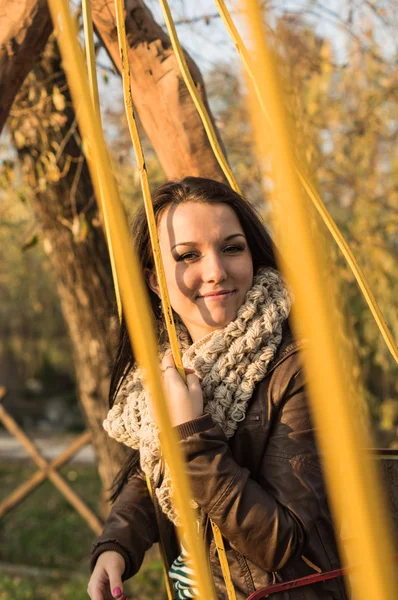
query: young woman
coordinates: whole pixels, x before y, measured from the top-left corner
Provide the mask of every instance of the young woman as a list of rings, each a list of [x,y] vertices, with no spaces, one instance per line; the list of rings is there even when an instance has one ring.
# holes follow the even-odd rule
[[[159,358],[173,425],[177,428],[200,519],[217,596],[224,600],[228,599],[209,521],[211,517],[221,530],[237,600],[243,600],[261,586],[339,567],[339,558],[308,406],[299,343],[293,339],[289,324],[291,302],[286,285],[277,268],[272,241],[256,212],[243,198],[222,183],[202,178],[188,177],[180,181],[167,182],[154,193],[153,200],[165,273],[185,367],[188,371],[187,386],[176,371],[167,340],[144,210],[139,211],[132,229],[147,285],[159,338]],[[92,575],[87,589],[91,600],[105,600],[109,595],[124,599],[122,582],[136,574],[148,549],[160,539],[164,547],[177,599],[196,597],[195,576],[189,568],[189,557],[177,542],[174,527],[179,518],[171,502],[172,486],[167,466],[162,468],[160,445],[147,394],[123,322],[110,391],[110,410],[104,426],[109,435],[133,449],[129,460],[115,484],[114,503],[103,532],[93,545]],[[276,600],[347,600],[344,582],[338,579],[274,596]],[[155,493],[152,501],[145,482],[145,473],[149,476]]]

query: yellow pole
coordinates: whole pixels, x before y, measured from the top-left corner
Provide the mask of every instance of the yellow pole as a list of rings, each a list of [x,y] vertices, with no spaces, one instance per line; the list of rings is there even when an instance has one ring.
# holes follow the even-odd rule
[[[326,478],[332,507],[337,523],[347,522],[353,533],[352,547],[359,566],[359,576],[352,582],[355,600],[390,600],[396,596],[397,583],[393,569],[393,546],[387,521],[385,505],[374,466],[364,449],[372,446],[364,431],[359,428],[358,421],[346,392],[342,369],[349,360],[336,345],[337,332],[332,319],[333,311],[329,290],[325,290],[320,275],[325,272],[325,264],[322,258],[320,245],[310,229],[305,202],[295,168],[291,142],[276,70],[265,37],[261,11],[257,0],[246,0],[250,36],[254,42],[254,54],[253,71],[273,127],[267,134],[272,136],[268,146],[261,132],[268,130],[268,123],[258,103],[252,99],[251,110],[259,153],[264,160],[271,153],[279,197],[273,199],[273,211],[279,223],[283,222],[283,215],[288,216],[295,225],[288,236],[281,236],[281,253],[288,258],[293,275],[290,279],[296,299],[294,306],[294,320],[297,329],[312,341],[304,354],[305,366],[309,379],[309,398],[323,456]],[[347,563],[347,549],[341,544],[342,554]],[[341,464],[344,464],[344,479],[341,474]]]
[[[98,115],[94,111],[85,75],[82,52],[78,42],[78,34],[76,26],[72,19],[67,0],[49,0],[49,6],[75,108],[84,148],[97,192],[102,188],[104,193],[104,204],[107,211],[110,236],[112,240],[116,267],[126,322],[138,363],[143,367],[163,441],[162,446],[174,485],[174,500],[181,519],[187,549],[191,557],[195,571],[198,575],[198,586],[200,597],[204,599],[215,600],[215,594],[211,581],[203,546],[196,533],[194,513],[189,503],[191,494],[177,435],[171,424],[160,378],[160,369],[157,357],[157,347],[152,316],[148,306],[148,300],[137,257],[130,240],[128,226],[115,182],[106,148]]]
[[[100,119],[100,108],[98,88],[96,65],[96,60],[94,40],[92,16],[91,4],[90,0],[82,0],[83,30],[84,28],[85,47],[87,66],[89,86],[94,108]]]
[[[128,49],[125,26],[123,0],[115,0],[115,6],[118,36],[121,59],[123,87],[126,115],[130,133],[137,161],[149,230],[155,265],[156,272],[161,293],[162,307],[165,318],[167,330],[175,364],[181,376],[185,381],[185,375],[176,334],[173,315],[168,293],[159,243],[157,233],[157,226],[154,214],[144,156],[136,122],[132,97],[130,71],[128,56]]]
[[[132,97],[130,71],[128,56],[128,49],[124,19],[123,0],[115,0],[115,5],[118,35],[121,58],[124,96],[126,113],[131,137],[137,160],[149,229],[152,248],[155,261],[155,265],[161,296],[163,313],[165,317],[168,335],[175,363],[180,374],[185,381],[186,379],[176,333],[172,310],[169,298],[160,249],[157,233],[157,226],[154,214],[144,156],[136,122]],[[235,593],[230,574],[221,532],[211,519],[211,524],[218,551],[229,600],[235,600]],[[169,595],[169,588],[166,589]],[[168,579],[165,584],[168,585]]]
[[[398,348],[395,341],[366,279],[364,274],[351,250],[319,195],[302,169],[298,167],[296,163],[298,177],[303,187],[312,201],[336,243],[339,247],[349,266],[354,276],[368,306],[372,314],[378,328],[394,360],[398,363]]]
[[[100,121],[101,120],[98,87],[96,67],[96,60],[94,42],[92,17],[91,4],[91,0],[82,0],[83,24],[88,75],[90,91],[94,109]],[[119,287],[117,279],[115,263],[112,248],[112,244],[109,233],[109,226],[103,200],[103,193],[99,184],[100,194],[98,198],[100,203],[104,222],[105,232],[110,260],[118,312],[120,321],[122,317],[122,310]]]
[[[207,134],[209,141],[217,160],[226,178],[230,185],[236,192],[240,193],[238,184],[229,166],[218,141],[212,122],[193,80],[188,67],[176,30],[167,0],[159,0],[163,13],[170,38],[183,78],[200,117]]]
[[[398,362],[398,350],[391,332],[375,299],[360,267],[343,236],[335,223],[322,200],[296,158],[295,159],[295,166],[300,182],[307,193],[346,260],[355,278],[369,308],[375,320],[377,326],[393,358]],[[264,115],[267,120],[268,128],[273,127],[268,114],[255,77],[253,75],[253,71],[249,54],[225,4],[224,0],[214,0],[226,28],[237,50],[240,55],[247,74],[249,76]]]

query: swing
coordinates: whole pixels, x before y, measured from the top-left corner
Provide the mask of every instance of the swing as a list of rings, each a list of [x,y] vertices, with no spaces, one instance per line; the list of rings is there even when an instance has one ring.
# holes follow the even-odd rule
[[[180,483],[175,488],[175,504],[180,514],[186,543],[196,573],[200,597],[207,600],[215,597],[203,549],[196,536],[193,511],[185,501],[189,494],[189,484],[186,478],[176,436],[171,427],[162,391],[155,339],[151,317],[147,307],[144,286],[135,254],[131,252],[128,231],[113,177],[108,177],[111,169],[102,134],[96,88],[91,19],[87,7],[85,19],[91,88],[91,99],[84,72],[84,67],[75,27],[65,0],[50,0],[49,4],[71,90],[73,100],[82,99],[79,108],[79,124],[85,144],[85,151],[102,213],[111,259],[120,316],[122,300],[127,324],[138,362],[147,370],[149,387],[160,429],[165,432],[163,447],[165,458],[169,465],[172,479]],[[367,527],[359,541],[357,549],[364,548],[363,573],[367,574],[366,585],[363,577],[363,591],[377,590],[378,598],[391,599],[394,593],[393,577],[386,567],[385,557],[392,554],[386,527],[379,523],[377,529],[370,527],[372,508],[380,501],[376,493],[378,484],[371,472],[367,482],[359,463],[360,439],[350,427],[350,408],[344,406],[344,395],[336,383],[336,404],[341,425],[340,443],[348,449],[348,471],[352,473],[352,507],[363,497],[366,488],[370,508],[361,516]],[[263,110],[258,113],[258,120],[262,125],[269,124],[266,120],[266,112],[276,134],[280,135],[281,143],[277,149],[277,157],[286,168],[286,174],[295,173],[295,177],[287,177],[287,187],[291,193],[292,207],[296,207],[300,218],[299,180],[319,210],[353,270],[386,342],[394,358],[398,361],[398,352],[375,301],[353,257],[301,167],[289,151],[288,136],[277,110],[278,94],[276,83],[271,79],[271,97],[266,110],[264,83],[257,61],[252,64],[222,1],[215,1],[253,79],[260,82],[257,91]],[[135,121],[131,95],[127,48],[122,1],[115,0],[123,70],[123,84],[129,128],[137,158],[158,278],[161,290],[162,305],[175,363],[180,375],[185,377],[175,332],[172,313],[167,292],[151,202],[146,168]],[[167,2],[160,0],[174,49],[179,59],[182,72],[203,121],[213,149],[228,180],[233,188],[238,190],[237,184],[219,147],[210,121],[193,84],[179,44]],[[259,53],[264,63],[269,62],[266,47],[262,41],[261,15],[256,3],[247,1]],[[221,533],[215,525],[213,529],[229,600],[236,598],[230,577]],[[326,474],[329,478],[332,500],[336,497],[337,508],[339,483],[332,455],[325,463]],[[312,246],[305,228],[305,220],[298,219],[299,243],[304,239],[309,252],[306,263],[310,268],[317,249]],[[332,365],[325,373],[332,389],[339,378]],[[331,357],[334,349],[330,326],[322,322],[326,335],[325,340],[331,341]],[[320,420],[324,407],[313,405],[314,416]],[[319,283],[310,271],[310,280],[316,293],[319,289]],[[314,294],[322,314],[322,295]],[[373,540],[378,540],[377,552],[372,554]],[[310,374],[314,370],[309,357],[308,364]],[[142,316],[138,321],[133,318],[138,313]],[[263,596],[251,595],[252,600]]]

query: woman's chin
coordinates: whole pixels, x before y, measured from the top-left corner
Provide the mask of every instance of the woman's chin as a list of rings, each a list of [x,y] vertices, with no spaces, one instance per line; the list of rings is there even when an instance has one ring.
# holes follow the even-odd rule
[[[233,320],[236,318],[236,311],[215,311],[211,313],[210,317],[213,323],[215,328],[222,328],[226,326]]]

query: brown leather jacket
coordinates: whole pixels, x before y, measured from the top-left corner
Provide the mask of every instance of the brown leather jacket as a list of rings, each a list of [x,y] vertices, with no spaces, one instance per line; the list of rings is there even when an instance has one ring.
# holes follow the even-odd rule
[[[223,535],[229,565],[238,600],[243,600],[257,589],[277,581],[288,580],[315,573],[316,569],[327,570],[338,568],[340,564],[308,407],[298,343],[288,339],[281,346],[265,377],[257,386],[247,410],[245,420],[240,423],[234,436],[228,441],[221,429],[208,414],[180,426],[181,444],[185,454],[194,498],[199,506],[212,574],[219,600],[228,600],[209,522],[209,516],[218,525]],[[99,554],[107,550],[117,550],[127,561],[123,580],[133,576],[140,568],[145,553],[161,536],[170,565],[179,553],[173,526],[150,499],[142,472],[138,471],[125,485],[106,522],[103,533],[93,544],[92,569]],[[347,600],[344,581],[340,578],[274,595],[275,600]]]

